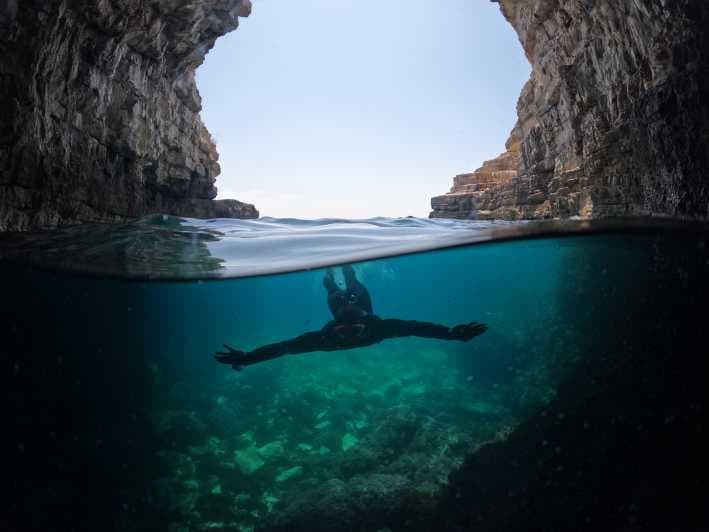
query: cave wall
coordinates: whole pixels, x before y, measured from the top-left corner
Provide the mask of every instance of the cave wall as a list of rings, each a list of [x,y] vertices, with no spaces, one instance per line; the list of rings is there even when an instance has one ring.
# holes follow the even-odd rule
[[[0,0],[0,223],[0,230],[21,230],[90,221],[119,221],[153,212],[200,217],[257,217],[255,207],[233,200],[216,201],[215,179],[220,170],[215,144],[200,118],[201,100],[195,84],[195,71],[218,37],[238,27],[238,18],[250,14],[250,0],[120,0]]]
[[[554,360],[564,368],[556,393],[547,405],[530,415],[503,441],[491,443],[468,455],[463,466],[452,473],[429,525],[415,528],[421,531],[482,532],[571,531],[638,532],[672,530],[692,531],[709,530],[709,515],[706,511],[706,480],[709,476],[709,432],[706,384],[709,374],[706,346],[709,339],[702,309],[709,294],[709,258],[706,231],[687,231],[684,226],[660,231],[588,238],[580,245],[566,245],[557,286],[557,302],[563,326],[533,339],[546,353],[562,355]]]
[[[659,215],[700,218],[709,216],[709,188],[706,176],[709,165],[709,5],[705,0],[579,0],[571,3],[558,0],[499,0],[501,11],[515,29],[532,67],[531,78],[523,89],[517,107],[519,119],[503,159],[512,162],[495,179],[479,180],[486,168],[459,177],[448,194],[432,199],[432,217],[471,218],[543,218],[576,216]]]
[[[34,228],[89,221],[118,221],[153,212],[202,217],[220,216],[257,217],[255,207],[234,200],[214,201],[219,168],[216,147],[198,114],[202,104],[194,82],[195,71],[218,37],[238,27],[238,18],[250,14],[250,0],[50,0],[0,0],[0,230]],[[450,193],[432,199],[433,217],[476,218],[534,218],[652,214],[704,218],[709,214],[709,191],[704,174],[709,167],[709,42],[709,4],[701,0],[636,0],[621,2],[609,0],[499,0],[501,11],[516,30],[533,71],[518,100],[518,117],[504,154],[473,173],[459,175]]]

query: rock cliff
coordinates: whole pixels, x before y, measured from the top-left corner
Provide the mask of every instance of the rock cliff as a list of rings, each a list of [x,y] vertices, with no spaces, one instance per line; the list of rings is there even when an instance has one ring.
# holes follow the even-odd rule
[[[709,187],[705,176],[709,168],[709,71],[709,4],[700,0],[657,1],[582,0],[568,3],[560,0],[498,0],[503,14],[516,30],[532,68],[531,78],[522,91],[517,107],[519,119],[504,155],[472,174],[457,177],[452,191],[432,200],[432,217],[478,218],[539,218],[577,216],[660,215],[701,218],[709,216]]]
[[[118,221],[152,212],[197,216],[257,217],[255,207],[235,201],[215,202],[215,179],[219,172],[217,149],[199,117],[201,104],[193,74],[219,36],[238,27],[238,18],[250,14],[250,0],[129,0],[114,2],[107,0],[0,0],[0,225],[0,230],[33,228],[88,221]],[[458,176],[451,193],[433,199],[434,216],[465,218],[532,218],[653,214],[702,218],[709,216],[709,191],[705,177],[709,165],[709,47],[709,4],[700,0],[577,0],[499,0],[501,11],[516,30],[533,70],[518,102],[518,120],[504,154],[471,174]]]
[[[255,207],[233,200],[213,201],[217,193],[214,183],[219,171],[217,148],[199,117],[201,100],[195,84],[195,71],[218,37],[237,27],[239,18],[250,14],[250,0],[151,0],[126,0],[119,2],[104,0],[0,0],[0,167],[0,230],[34,228],[89,221],[118,221],[152,212],[201,217],[257,217]]]

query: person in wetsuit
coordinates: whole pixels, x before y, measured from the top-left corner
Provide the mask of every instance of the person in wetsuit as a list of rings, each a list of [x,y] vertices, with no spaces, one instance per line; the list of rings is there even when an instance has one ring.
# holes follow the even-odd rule
[[[357,280],[354,270],[351,266],[343,266],[342,271],[345,281],[345,289],[340,289],[335,282],[333,270],[328,270],[323,281],[328,297],[328,305],[334,317],[321,330],[305,333],[292,339],[263,346],[249,352],[239,351],[225,344],[226,351],[216,353],[215,357],[218,362],[231,365],[233,369],[240,370],[245,366],[277,358],[285,355],[321,351],[334,351],[369,346],[390,338],[413,336],[446,340],[468,341],[474,337],[483,334],[487,329],[486,325],[474,322],[458,325],[451,328],[438,324],[416,321],[393,319],[383,319],[373,314],[371,298],[366,287]]]

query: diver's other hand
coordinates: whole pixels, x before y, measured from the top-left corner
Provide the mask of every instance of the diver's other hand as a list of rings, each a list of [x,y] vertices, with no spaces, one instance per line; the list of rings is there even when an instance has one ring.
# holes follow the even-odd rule
[[[482,334],[488,330],[488,327],[484,324],[473,322],[470,323],[456,326],[451,329],[451,333],[454,338],[463,341],[468,341],[473,338]]]
[[[221,363],[231,365],[234,370],[240,371],[244,366],[248,365],[248,356],[246,352],[234,349],[224,343],[224,347],[227,351],[215,353],[215,359]]]

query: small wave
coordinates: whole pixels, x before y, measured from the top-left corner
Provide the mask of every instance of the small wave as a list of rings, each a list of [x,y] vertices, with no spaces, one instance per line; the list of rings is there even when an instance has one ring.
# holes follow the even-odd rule
[[[221,219],[201,220],[161,215],[151,215],[131,223],[115,224],[88,224],[35,233],[11,233],[0,235],[0,261],[16,263],[49,269],[104,276],[139,279],[184,280],[242,277],[287,272],[484,242],[594,231],[642,229],[670,223],[638,219],[590,222],[575,220],[537,223],[490,221],[433,220],[417,218],[327,219],[314,220],[263,218],[256,220]]]

